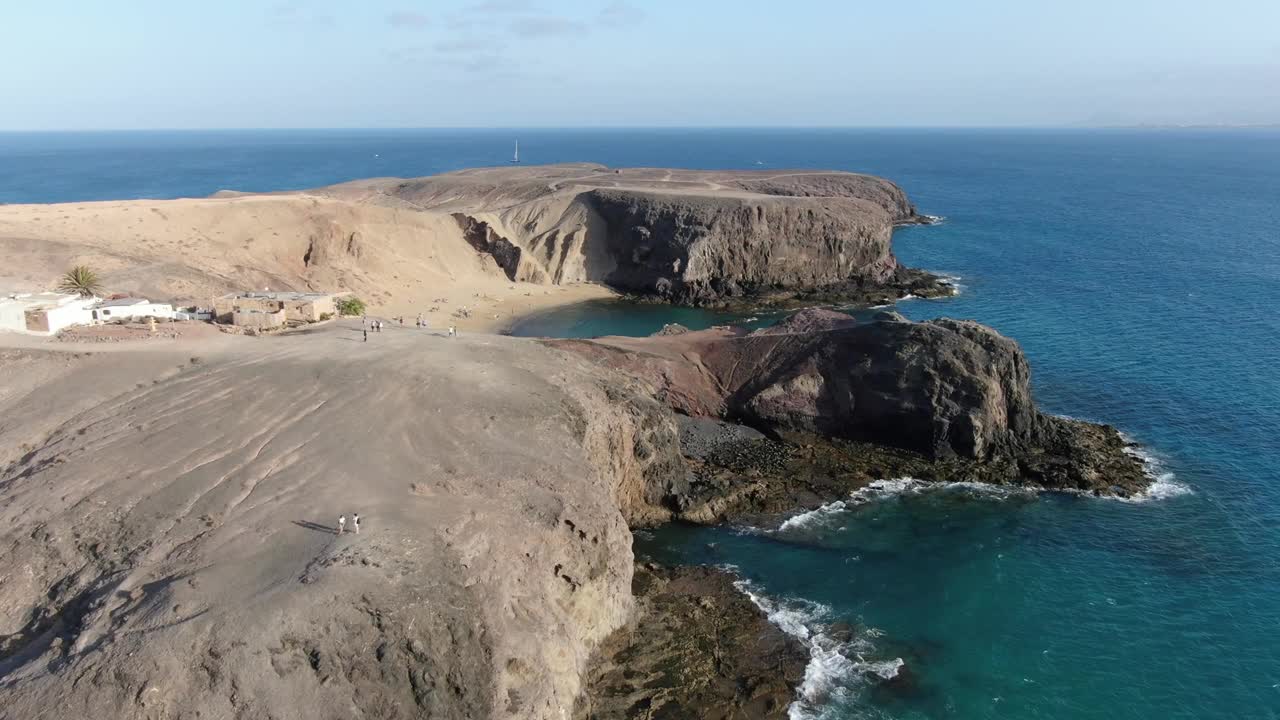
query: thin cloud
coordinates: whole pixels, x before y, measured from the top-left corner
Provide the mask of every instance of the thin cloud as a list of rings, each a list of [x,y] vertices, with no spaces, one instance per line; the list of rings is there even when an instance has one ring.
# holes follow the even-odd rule
[[[322,13],[318,13],[300,3],[279,3],[271,7],[268,13],[268,21],[271,25],[289,27],[311,27],[328,26],[333,24],[332,16]]]
[[[509,28],[511,32],[519,36],[532,38],[557,36],[581,33],[586,29],[582,23],[558,16],[528,16],[515,19],[510,23]]]
[[[598,22],[603,25],[612,26],[624,26],[639,23],[645,19],[645,12],[640,8],[622,0],[616,0],[602,9],[598,17]]]
[[[463,53],[476,53],[501,49],[501,45],[489,40],[477,38],[464,38],[456,40],[439,42],[434,47],[435,51],[448,54]]]
[[[481,14],[509,14],[535,11],[537,7],[529,0],[487,0],[487,1],[471,5],[466,8],[463,12]]]
[[[422,28],[428,26],[431,21],[429,17],[420,13],[409,11],[396,11],[389,14],[386,19],[388,24],[394,27],[412,29]]]
[[[426,60],[429,54],[428,49],[424,46],[419,45],[407,47],[390,49],[386,51],[386,57],[393,62],[402,63],[411,63],[420,62]]]
[[[457,68],[463,73],[488,80],[508,80],[525,76],[518,62],[504,55],[489,53],[451,60],[447,63]]]

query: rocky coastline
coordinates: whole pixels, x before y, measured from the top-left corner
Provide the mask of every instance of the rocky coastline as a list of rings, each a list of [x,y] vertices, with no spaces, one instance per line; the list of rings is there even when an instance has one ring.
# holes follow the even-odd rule
[[[638,564],[631,584],[638,607],[631,621],[605,640],[589,673],[573,717],[580,719],[605,720],[656,717],[687,718],[759,718],[763,720],[785,719],[797,686],[803,678],[808,655],[804,645],[772,624],[744,593],[736,587],[731,573],[711,567],[665,567],[646,561]]]
[[[654,395],[675,412],[685,476],[667,484],[647,522],[776,524],[784,515],[849,498],[873,483],[907,478],[924,483],[972,483],[1122,497],[1139,494],[1153,481],[1129,443],[1113,427],[1047,415],[1037,409],[1031,396],[1029,367],[1018,345],[983,325],[946,320],[914,323],[893,312],[861,324],[845,314],[809,308],[767,329],[751,332],[724,327],[695,333],[673,325],[650,337],[543,341],[650,384]],[[760,654],[773,640],[762,640],[760,647],[690,645],[643,633],[631,636],[629,651],[605,648],[593,672],[612,679],[588,684],[589,705],[609,709],[594,717],[645,717],[636,711],[658,695],[675,707],[703,707],[706,683],[647,694],[618,678],[645,679],[656,664],[688,673],[726,653]],[[681,628],[689,608],[660,602],[648,608],[647,622],[657,627]],[[739,709],[732,717],[775,717],[769,704],[746,704],[741,697],[722,697]],[[883,684],[909,683],[909,667]],[[749,670],[743,670],[746,687],[758,687]],[[733,667],[750,667],[747,657],[735,656]]]
[[[1032,485],[1046,489],[1125,497],[1142,491],[1151,481],[1131,447],[1113,427],[1048,415],[1037,408],[1031,394],[1029,364],[1017,343],[978,323],[949,320],[912,322],[895,313],[881,313],[871,322],[859,322],[844,313],[809,308],[771,327],[751,332],[729,327],[695,332],[668,331],[652,337],[543,341],[651,383],[656,397],[682,416],[733,422],[751,427],[787,448],[826,446],[824,454],[882,472],[865,474],[867,480],[910,474],[921,479]]]
[[[759,312],[773,312],[818,307],[874,307],[888,305],[909,297],[933,299],[956,295],[955,284],[948,279],[921,269],[898,267],[887,278],[877,281],[855,279],[820,286],[795,288],[781,287],[736,287],[731,295],[714,295],[711,299],[695,300],[684,304],[743,314]],[[673,304],[671,298],[661,295],[630,292],[621,297],[626,301],[638,303]]]

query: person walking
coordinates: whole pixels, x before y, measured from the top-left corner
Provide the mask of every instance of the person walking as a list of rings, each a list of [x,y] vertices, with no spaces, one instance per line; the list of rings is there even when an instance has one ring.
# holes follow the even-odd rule
[[[353,527],[354,533],[358,535],[360,532],[360,517],[358,513],[353,514]]]
[[[338,522],[338,529],[337,534],[340,535],[344,534],[345,531],[346,519],[345,515],[340,515]]]

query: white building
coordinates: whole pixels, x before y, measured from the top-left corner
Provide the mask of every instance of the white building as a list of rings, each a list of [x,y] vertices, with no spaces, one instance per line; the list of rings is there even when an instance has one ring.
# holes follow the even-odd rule
[[[173,316],[175,320],[198,321],[212,321],[214,318],[214,311],[210,309],[195,307],[185,309],[175,308]]]
[[[171,304],[161,303],[155,303],[143,298],[128,297],[102,301],[92,308],[92,321],[105,322],[125,318],[142,318],[151,317],[172,319],[175,314],[174,309]]]
[[[39,335],[52,335],[67,327],[78,324],[90,324],[93,320],[91,307],[98,302],[98,298],[52,292],[37,293],[17,293],[0,297],[0,330]]]

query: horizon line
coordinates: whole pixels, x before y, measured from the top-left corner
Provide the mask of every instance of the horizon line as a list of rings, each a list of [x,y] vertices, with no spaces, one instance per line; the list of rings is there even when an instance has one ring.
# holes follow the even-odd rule
[[[1203,129],[1238,130],[1253,129],[1279,129],[1280,122],[1272,123],[1186,123],[1089,124],[945,125],[736,125],[541,125],[519,126],[494,125],[388,126],[352,126],[172,127],[34,128],[0,128],[0,133],[16,134],[59,133],[203,132],[323,132],[346,131],[527,131],[531,132],[563,130],[592,131],[636,130],[888,130],[1094,130],[1147,129],[1152,130]]]

